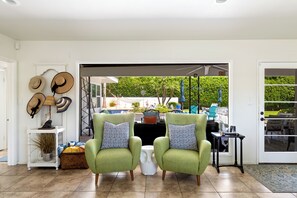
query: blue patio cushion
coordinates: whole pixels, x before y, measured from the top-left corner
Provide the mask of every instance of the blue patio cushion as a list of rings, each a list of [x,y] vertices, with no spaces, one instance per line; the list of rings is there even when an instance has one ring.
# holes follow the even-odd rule
[[[101,149],[116,148],[128,148],[129,134],[129,122],[119,123],[121,124],[116,125],[112,123],[108,122],[104,122],[103,140],[102,144]]]

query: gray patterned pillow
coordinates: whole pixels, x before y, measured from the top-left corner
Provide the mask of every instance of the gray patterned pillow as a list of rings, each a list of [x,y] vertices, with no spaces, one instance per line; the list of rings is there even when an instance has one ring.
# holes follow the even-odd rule
[[[129,122],[119,123],[121,124],[116,125],[109,122],[104,122],[103,140],[102,143],[101,149],[114,148],[128,148],[129,134]]]
[[[195,134],[195,124],[183,125],[178,125],[168,124],[169,130],[170,148],[179,149],[197,150],[197,142]]]

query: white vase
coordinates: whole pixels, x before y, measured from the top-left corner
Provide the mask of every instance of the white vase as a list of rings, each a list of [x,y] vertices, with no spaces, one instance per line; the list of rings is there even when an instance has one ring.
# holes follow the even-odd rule
[[[51,153],[43,153],[43,160],[46,161],[50,161],[51,159]]]

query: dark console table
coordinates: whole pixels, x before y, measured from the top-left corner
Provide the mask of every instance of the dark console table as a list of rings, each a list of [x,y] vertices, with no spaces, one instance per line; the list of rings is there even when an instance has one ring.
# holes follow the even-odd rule
[[[163,136],[165,136],[166,130],[166,126],[164,122],[159,122],[161,123],[154,124],[136,123],[134,125],[134,135],[140,137],[142,141],[142,145],[153,145],[154,140],[158,137]]]
[[[166,132],[166,124],[163,122],[158,122],[157,124],[153,124],[137,123],[134,124],[134,135],[140,137],[142,141],[142,145],[153,145],[154,140],[158,137],[163,136],[165,136]],[[216,131],[218,131],[218,123],[213,121],[207,121],[206,134],[206,139],[212,143],[212,137],[211,132]],[[220,148],[222,148],[225,146],[221,145],[220,144]],[[214,147],[214,145],[211,146]]]

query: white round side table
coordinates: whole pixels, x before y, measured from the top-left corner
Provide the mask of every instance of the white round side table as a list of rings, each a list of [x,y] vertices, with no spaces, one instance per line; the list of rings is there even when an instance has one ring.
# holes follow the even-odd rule
[[[157,168],[158,166],[154,156],[154,147],[151,145],[144,145],[146,146],[142,146],[140,160],[140,166],[142,174],[147,175],[153,175],[157,172]]]

